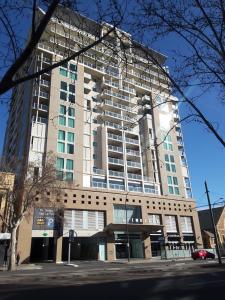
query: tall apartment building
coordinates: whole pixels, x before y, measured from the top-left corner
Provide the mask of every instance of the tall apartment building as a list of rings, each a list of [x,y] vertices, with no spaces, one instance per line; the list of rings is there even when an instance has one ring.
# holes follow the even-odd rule
[[[62,202],[64,209],[64,217],[61,225],[55,226],[52,208],[35,208],[33,220],[25,220],[20,228],[18,244],[23,259],[39,260],[44,259],[55,259],[59,261],[67,259],[68,231],[73,228],[77,237],[72,245],[72,258],[87,259],[113,260],[127,257],[129,248],[131,258],[150,258],[159,254],[162,248],[172,249],[189,248],[202,244],[195,204],[192,195],[179,118],[177,99],[170,94],[170,84],[159,68],[146,59],[146,53],[152,54],[163,67],[166,60],[165,56],[133,41],[130,34],[117,29],[116,33],[112,32],[104,41],[80,55],[76,61],[72,60],[35,80],[27,82],[16,87],[13,92],[4,150],[8,159],[14,156],[22,158],[27,157],[31,161],[42,163],[47,152],[52,151],[57,156],[57,170],[58,178],[66,183],[60,199],[54,199]],[[49,23],[30,63],[30,68],[35,70],[43,68],[92,42],[110,28],[109,24],[99,24],[76,13],[61,8],[61,22],[53,18]],[[41,202],[37,194],[37,202]]]

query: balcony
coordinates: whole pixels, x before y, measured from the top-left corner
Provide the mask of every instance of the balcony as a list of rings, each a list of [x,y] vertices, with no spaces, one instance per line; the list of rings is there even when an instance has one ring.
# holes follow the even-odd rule
[[[106,171],[102,169],[93,168],[93,173],[99,175],[105,175],[106,173]]]
[[[130,191],[139,192],[143,192],[143,191],[142,187],[128,186],[128,190]]]
[[[119,78],[119,74],[118,73],[111,70],[105,69],[105,73],[109,75],[114,77]]]
[[[103,73],[104,73],[104,68],[95,64],[90,63],[86,61],[84,61],[84,64],[85,66],[97,71],[99,71]]]
[[[107,184],[102,182],[98,182],[92,181],[92,187],[103,188],[107,188]]]
[[[32,122],[36,123],[47,124],[48,123],[48,119],[46,118],[41,117],[37,117],[37,118],[33,116],[32,118]]]
[[[105,80],[103,83],[103,84],[113,86],[111,87],[119,88],[119,83],[108,80]]]
[[[127,167],[131,167],[138,168],[140,169],[141,167],[141,163],[131,161],[127,161]]]
[[[145,193],[152,194],[159,194],[158,186],[152,186],[150,187],[145,187],[144,189]]]
[[[131,179],[138,180],[142,180],[142,175],[130,173],[128,173],[128,178]]]
[[[45,92],[41,91],[38,93],[38,91],[35,91],[34,94],[34,96],[37,96],[38,98],[38,96],[42,98],[47,99],[49,98],[49,94]]]
[[[126,137],[125,139],[126,143],[135,144],[135,145],[139,145],[139,140],[128,138]]]
[[[120,99],[124,101],[130,102],[131,98],[127,96],[114,92],[112,92],[109,90],[104,90],[104,94],[106,95]]]
[[[122,165],[123,167],[124,163],[124,160],[110,157],[109,156],[108,161],[109,163],[118,165]]]
[[[47,87],[50,87],[50,81],[49,81],[42,79],[40,81],[40,85]]]
[[[106,105],[117,108],[123,110],[127,111],[128,112],[132,112],[132,110],[129,106],[123,105],[122,105],[111,100],[105,100],[104,103]]]
[[[124,185],[116,184],[109,183],[109,187],[110,189],[121,190],[125,190],[125,186]]]
[[[129,149],[126,149],[126,151],[127,155],[136,156],[140,157],[138,156],[140,156],[140,152],[138,151],[133,150]]]
[[[122,136],[117,135],[109,133],[108,134],[108,138],[113,140],[117,140],[122,142],[123,138],[122,140]]]
[[[111,170],[109,170],[109,176],[118,177],[123,177],[124,179],[124,172],[120,172]]]
[[[121,153],[123,153],[123,148],[122,147],[112,146],[113,145],[108,145],[108,151],[116,152]]]
[[[43,104],[41,104],[33,103],[32,107],[34,108],[32,109],[41,110],[47,112],[48,110],[48,106]]]

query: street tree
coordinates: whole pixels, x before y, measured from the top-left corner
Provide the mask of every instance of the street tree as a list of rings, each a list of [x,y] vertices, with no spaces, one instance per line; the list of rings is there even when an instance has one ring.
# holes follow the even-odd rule
[[[210,120],[204,113],[203,109],[198,105],[198,101],[204,98],[207,92],[212,91],[215,98],[213,99],[214,105],[224,102],[225,89],[225,1],[193,0],[187,1],[161,0],[154,1],[144,0],[135,0],[131,3],[135,9],[131,13],[131,18],[128,19],[129,28],[140,41],[151,46],[163,41],[168,44],[168,47],[172,53],[172,67],[169,72],[164,66],[160,65],[151,52],[146,52],[146,58],[149,62],[158,66],[161,73],[168,78],[171,88],[171,93],[177,95],[181,102],[186,103],[189,107],[187,116],[183,120],[193,120],[205,125],[208,130],[213,134],[223,147],[225,147],[225,140],[223,132],[216,123],[217,120]],[[198,91],[195,95],[191,96],[186,92],[190,87],[194,90]]]
[[[20,170],[19,176],[15,176],[15,181],[13,189],[5,191],[6,195],[6,209],[4,212],[0,212],[0,218],[6,231],[10,233],[9,258],[8,269],[12,271],[16,269],[17,236],[17,232],[19,227],[25,218],[29,218],[33,213],[35,208],[40,207],[51,207],[59,211],[62,207],[59,202],[57,202],[54,196],[60,197],[60,185],[57,179],[57,175],[55,165],[55,158],[50,152],[46,157],[44,164],[40,164],[40,162],[28,162],[25,168],[24,165]],[[0,186],[5,186],[8,179],[8,174],[14,172],[15,172],[17,166],[25,163],[16,159],[9,164],[4,162],[4,156],[1,163],[0,182]],[[37,201],[37,194],[40,199],[42,201]],[[48,193],[51,192],[51,199],[49,198]]]

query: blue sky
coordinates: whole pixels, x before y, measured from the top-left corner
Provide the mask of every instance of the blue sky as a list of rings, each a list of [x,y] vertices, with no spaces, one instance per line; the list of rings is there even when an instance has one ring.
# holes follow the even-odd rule
[[[225,197],[225,148],[222,147],[212,134],[208,132],[202,124],[198,123],[182,124],[186,153],[188,162],[194,197],[197,202],[197,207],[207,203],[204,188],[204,181],[207,180],[210,192],[212,202],[216,201],[221,197]],[[210,120],[215,121],[220,125],[219,130],[225,137],[225,106],[218,101],[216,101],[217,97],[217,92],[215,89],[213,92],[207,94],[199,100],[198,105]],[[172,69],[171,50],[177,43],[182,50],[182,46],[180,43],[175,37],[171,37],[171,40],[165,39],[159,42],[156,46],[158,50],[168,56],[167,65]],[[0,104],[0,154],[2,151],[6,126],[8,108],[6,105]],[[187,107],[181,105],[179,107],[181,115],[185,115]],[[188,90],[187,93],[191,95],[199,91],[195,89],[196,90]]]

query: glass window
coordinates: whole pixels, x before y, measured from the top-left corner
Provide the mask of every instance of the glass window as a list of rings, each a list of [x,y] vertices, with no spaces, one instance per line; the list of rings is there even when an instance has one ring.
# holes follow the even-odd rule
[[[96,147],[97,146],[97,142],[93,142],[93,146]]]
[[[67,144],[67,153],[70,154],[74,154],[74,145],[72,144]]]
[[[65,131],[59,130],[58,133],[58,139],[61,140],[65,141]]]
[[[97,130],[93,130],[93,135],[96,136],[97,134]]]
[[[69,72],[69,75],[70,79],[75,80],[77,80],[77,74],[75,73]]]
[[[57,158],[56,162],[56,166],[57,170],[61,170],[64,169],[64,159],[62,158]]]
[[[61,89],[65,91],[67,91],[67,83],[63,81],[61,81]]]
[[[75,85],[71,84],[69,84],[69,92],[71,93],[75,93]]]
[[[70,142],[74,142],[74,134],[75,133],[69,132],[67,134],[67,141]]]
[[[57,171],[56,174],[57,179],[59,180],[63,180],[63,171]]]
[[[60,99],[66,101],[67,99],[67,93],[65,92],[60,91]]]
[[[176,172],[176,167],[174,161],[174,156],[172,155],[165,154],[166,168],[167,171],[172,172]]]
[[[62,68],[60,68],[60,73],[59,71],[60,75],[67,77],[68,75],[68,74],[67,70],[66,70]]]
[[[118,224],[135,223],[142,223],[141,211],[141,207],[139,206],[135,206],[127,205],[125,208],[125,205],[114,205],[114,222]],[[126,220],[126,216],[127,218],[127,223]]]
[[[177,177],[167,176],[168,182],[168,189],[170,194],[180,195],[179,194],[179,190]]]
[[[60,114],[66,115],[66,106],[62,105],[60,105]]]
[[[73,128],[75,127],[75,120],[71,118],[68,118],[68,127]]]
[[[61,142],[58,142],[57,145],[57,151],[60,153],[65,153],[65,144]]]
[[[59,125],[66,126],[66,118],[63,116],[59,116]]]
[[[76,116],[75,115],[75,109],[70,107],[69,107],[68,111],[68,115],[72,117]]]
[[[74,167],[73,166],[73,160],[69,159],[67,159],[66,162],[66,169],[71,171],[71,169],[72,171]]]
[[[66,172],[65,175],[65,180],[68,181],[72,181],[73,179],[73,173],[71,172]]]
[[[66,62],[62,64],[62,67],[66,69],[68,68],[68,62]]]
[[[77,66],[74,64],[70,64],[70,69],[71,71],[76,72],[77,70]]]
[[[69,102],[74,103],[75,103],[75,95],[71,94],[69,94]]]

